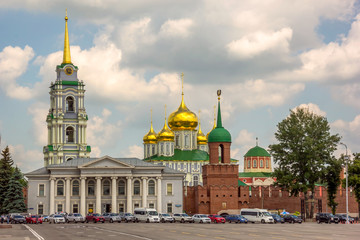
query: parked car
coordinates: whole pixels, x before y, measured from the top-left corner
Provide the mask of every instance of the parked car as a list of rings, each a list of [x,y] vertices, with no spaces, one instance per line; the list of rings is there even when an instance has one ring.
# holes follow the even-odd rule
[[[71,213],[67,215],[66,222],[68,223],[72,222],[75,223],[80,222],[84,223],[85,221],[85,217],[83,216],[79,213]]]
[[[211,220],[212,222],[217,223],[224,223],[226,222],[225,218],[219,215],[208,215],[208,216]]]
[[[174,215],[173,213],[174,222],[179,222],[183,223],[187,222],[192,223],[194,222],[193,218],[188,215],[185,213],[175,213]]]
[[[119,214],[115,213],[104,213],[103,216],[105,219],[105,221],[109,221],[111,223],[116,222],[121,223],[121,216],[120,218]]]
[[[285,215],[284,217],[284,221],[290,223],[297,223],[301,224],[302,223],[302,219],[295,215],[292,215],[288,214],[290,215]]]
[[[42,221],[40,216],[38,215],[30,215],[26,217],[26,223],[33,224],[38,224],[38,223],[42,224]]]
[[[340,221],[339,218],[329,213],[317,213],[316,216],[316,220],[319,225],[320,223],[324,222],[329,224],[333,222],[337,224]]]
[[[211,220],[207,215],[203,214],[196,214],[192,216],[193,221],[199,223],[209,223],[210,225],[211,221]]]
[[[244,217],[241,215],[227,215],[225,218],[226,221],[230,223],[232,222],[239,223],[248,223],[248,220]]]
[[[285,223],[284,218],[277,214],[271,214],[272,218],[273,217],[275,225],[277,223]]]
[[[50,225],[52,223],[56,224],[57,223],[65,223],[65,219],[63,215],[58,214],[54,214],[53,217],[52,215],[50,219],[49,217],[49,221]]]
[[[126,223],[129,222],[135,222],[136,220],[136,219],[133,214],[129,213],[120,213],[120,216],[123,222],[124,220]]]
[[[43,222],[48,222],[49,215],[42,215],[42,218]]]
[[[91,213],[87,215],[86,218],[86,223],[93,222],[95,223],[100,222],[105,223],[105,219],[101,214],[97,213]]]
[[[11,221],[12,224],[22,223],[26,223],[26,220],[24,216],[20,215],[13,215]]]
[[[153,222],[159,223],[160,221],[159,215],[155,208],[135,208],[134,211],[134,215],[136,219],[137,222],[141,221],[146,222],[148,223]]]
[[[346,223],[346,214],[336,214],[335,216],[339,218],[339,222],[344,223]],[[355,219],[350,216],[347,217],[349,217],[348,220],[349,218],[349,223],[353,224],[355,221]]]
[[[174,218],[167,213],[161,213],[159,214],[160,220],[162,223],[168,222],[172,223],[174,222]]]
[[[257,222],[264,223],[273,223],[274,221],[274,220],[270,214],[266,209],[250,208],[244,208],[243,210],[242,208],[240,214],[244,217],[248,219],[248,222],[252,222],[253,223]]]

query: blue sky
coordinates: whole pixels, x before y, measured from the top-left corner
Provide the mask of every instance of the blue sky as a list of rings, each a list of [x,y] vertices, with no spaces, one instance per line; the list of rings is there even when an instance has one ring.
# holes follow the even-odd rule
[[[92,157],[107,155],[115,157],[143,157],[142,138],[150,128],[150,109],[153,108],[153,119],[155,131],[161,130],[164,122],[164,105],[167,104],[167,115],[176,110],[181,100],[181,72],[185,73],[185,104],[196,114],[201,110],[201,124],[203,132],[207,133],[213,126],[213,107],[216,103],[216,89],[222,89],[223,124],[232,134],[232,157],[240,160],[241,168],[244,154],[255,145],[255,138],[259,137],[259,145],[265,148],[275,142],[274,135],[277,124],[289,115],[289,110],[301,106],[327,117],[333,133],[339,133],[350,152],[359,152],[360,122],[360,83],[360,14],[358,1],[331,0],[315,1],[298,0],[248,1],[129,1],[78,1],[14,0],[0,3],[0,26],[2,30],[0,41],[0,120],[1,148],[9,145],[16,163],[26,172],[43,166],[42,148],[47,140],[45,117],[49,108],[49,85],[55,78],[55,66],[62,62],[65,8],[68,10],[72,62],[79,67],[79,76],[86,84],[86,109],[89,116],[87,143],[93,147]],[[336,155],[345,152],[340,145]]]

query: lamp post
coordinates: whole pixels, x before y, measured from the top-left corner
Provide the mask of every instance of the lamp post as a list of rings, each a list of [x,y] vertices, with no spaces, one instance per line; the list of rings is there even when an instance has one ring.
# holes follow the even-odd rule
[[[348,207],[348,160],[347,145],[343,143],[339,143],[344,146],[345,146],[346,150],[345,160],[345,164],[346,180],[346,224],[349,224]]]

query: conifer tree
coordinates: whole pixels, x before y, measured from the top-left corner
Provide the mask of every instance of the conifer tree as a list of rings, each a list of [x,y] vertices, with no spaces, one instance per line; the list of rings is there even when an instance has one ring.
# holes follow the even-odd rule
[[[16,167],[14,172],[10,179],[4,201],[4,210],[8,213],[22,212],[26,212],[26,208],[23,193],[23,187],[20,181],[23,177],[21,172],[19,168]]]
[[[6,192],[7,194],[8,186],[9,182],[12,175],[12,170],[13,160],[12,160],[8,146],[1,152],[0,167],[0,214],[2,214],[7,213],[4,208],[5,207],[4,203]]]

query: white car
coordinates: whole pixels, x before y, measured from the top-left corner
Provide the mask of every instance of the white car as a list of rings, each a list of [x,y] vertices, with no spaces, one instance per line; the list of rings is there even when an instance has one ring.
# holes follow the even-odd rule
[[[160,220],[162,223],[168,222],[172,223],[174,222],[174,218],[168,214],[166,213],[162,213],[164,214],[159,214]]]
[[[49,223],[51,224],[52,223],[56,224],[57,223],[65,223],[65,219],[64,216],[58,214],[54,214],[56,215],[53,215],[51,219],[49,219]]]
[[[193,218],[188,215],[185,213],[177,213],[173,214],[174,221],[177,222],[177,221],[183,223],[188,222],[192,223],[194,222]]]
[[[134,211],[134,215],[136,219],[137,222],[141,222],[141,221],[149,223],[150,222],[152,222],[159,223],[160,221],[159,215],[156,209],[150,208],[135,208]]]
[[[209,223],[209,224],[211,223],[211,219],[208,217],[206,216],[208,215],[200,214],[196,214],[192,216],[192,218],[194,222],[203,223]]]

